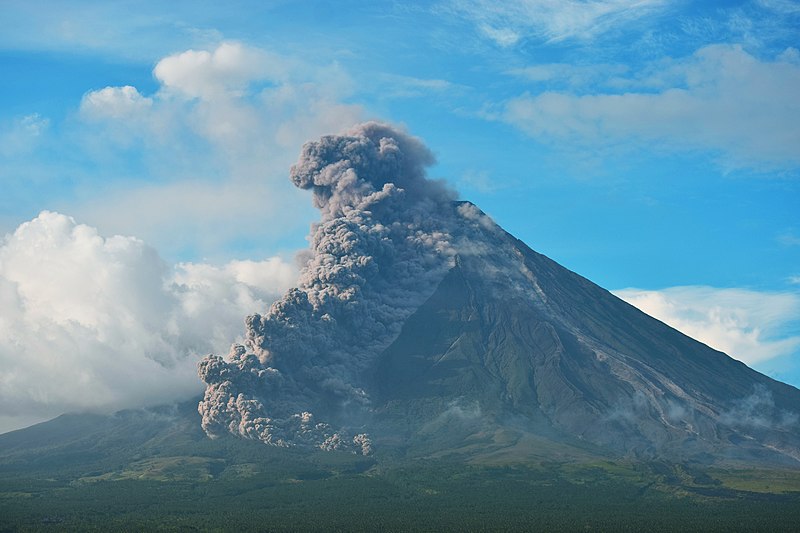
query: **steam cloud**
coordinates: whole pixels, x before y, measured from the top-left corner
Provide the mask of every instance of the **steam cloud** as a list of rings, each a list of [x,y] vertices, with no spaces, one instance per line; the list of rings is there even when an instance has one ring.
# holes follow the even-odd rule
[[[313,204],[321,210],[321,221],[312,227],[310,252],[296,288],[291,289],[263,315],[248,316],[245,344],[234,344],[227,359],[211,354],[200,363],[199,374],[208,385],[199,409],[204,430],[212,436],[229,432],[279,446],[305,444],[327,449],[349,449],[369,454],[370,439],[355,428],[335,427],[324,421],[344,418],[353,421],[371,402],[365,387],[369,369],[377,353],[395,338],[404,319],[429,296],[454,261],[454,196],[440,183],[426,178],[424,168],[435,161],[431,153],[419,140],[387,125],[372,122],[359,125],[344,136],[328,136],[304,146],[299,161],[291,169],[291,180],[300,188],[313,190]]]

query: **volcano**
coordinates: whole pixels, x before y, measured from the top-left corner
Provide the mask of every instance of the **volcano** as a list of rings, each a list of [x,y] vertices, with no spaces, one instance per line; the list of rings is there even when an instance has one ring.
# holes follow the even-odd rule
[[[280,447],[307,446],[369,454],[383,448],[414,454],[461,454],[486,457],[544,457],[555,454],[655,458],[706,463],[726,461],[800,465],[800,390],[769,378],[650,317],[591,282],[535,252],[501,228],[471,202],[456,201],[454,193],[424,173],[434,157],[419,140],[386,124],[366,123],[341,136],[328,136],[306,145],[290,176],[298,187],[311,190],[322,219],[313,227],[299,284],[263,314],[247,317],[246,342],[234,345],[227,357],[206,356],[199,368],[208,389],[199,405],[203,429],[212,437],[230,433]]]
[[[516,443],[522,436],[536,436],[571,447],[593,444],[595,449],[627,456],[713,462],[723,459],[792,463],[800,461],[800,437],[798,429],[800,390],[774,380],[656,320],[593,283],[529,248],[522,242],[496,227],[491,229],[496,247],[489,255],[460,256],[428,300],[406,320],[398,337],[379,355],[374,382],[380,413],[406,427],[409,441],[439,429],[465,440],[483,433],[483,452],[511,446],[515,453],[527,452]],[[516,433],[513,445],[499,441],[498,436]]]

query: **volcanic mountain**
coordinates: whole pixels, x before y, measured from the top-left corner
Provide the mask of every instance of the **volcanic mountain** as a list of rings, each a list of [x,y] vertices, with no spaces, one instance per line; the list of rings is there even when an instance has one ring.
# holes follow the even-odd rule
[[[413,441],[415,436],[446,428],[462,439],[482,433],[484,437],[483,451],[504,449],[497,436],[515,431],[515,454],[523,452],[516,443],[521,435],[535,435],[566,445],[595,444],[600,449],[627,456],[711,462],[723,459],[793,463],[800,461],[800,390],[774,380],[652,318],[593,283],[537,253],[512,236],[494,229],[496,247],[491,256],[459,256],[432,295],[406,320],[398,337],[379,355],[373,384],[380,413],[400,425],[408,423],[406,437]],[[485,274],[513,267],[515,272],[491,276]]]
[[[538,253],[503,230],[473,204],[460,201],[442,183],[426,178],[425,169],[434,159],[419,140],[390,126],[368,122],[341,136],[329,136],[306,145],[290,176],[297,186],[311,190],[322,219],[313,228],[299,284],[263,314],[247,317],[246,342],[233,346],[228,357],[208,356],[199,365],[207,390],[199,406],[203,428],[211,437],[229,433],[279,446],[307,446],[371,453],[379,449],[403,450],[407,453],[532,456],[588,454],[712,462],[729,460],[800,465],[800,390],[769,378],[646,315],[605,290]]]

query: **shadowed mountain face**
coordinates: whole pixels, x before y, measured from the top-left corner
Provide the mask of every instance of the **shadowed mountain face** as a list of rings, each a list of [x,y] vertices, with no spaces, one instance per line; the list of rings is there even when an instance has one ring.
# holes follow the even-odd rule
[[[432,421],[457,420],[462,431],[471,429],[491,433],[507,425],[522,433],[538,434],[556,442],[591,444],[608,453],[648,458],[664,456],[682,460],[716,461],[725,459],[790,463],[800,462],[800,390],[769,378],[650,317],[596,285],[527,247],[524,243],[503,232],[491,253],[460,256],[431,297],[407,319],[398,337],[380,356],[373,382],[382,414],[393,424],[403,426],[406,438],[411,440]],[[409,422],[409,404],[415,413],[428,413],[428,417]]]

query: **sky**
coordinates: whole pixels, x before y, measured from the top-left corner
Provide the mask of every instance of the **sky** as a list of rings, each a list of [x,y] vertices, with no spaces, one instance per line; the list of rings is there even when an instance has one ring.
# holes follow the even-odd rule
[[[342,131],[363,120],[391,121],[422,139],[438,158],[429,176],[444,180],[525,243],[669,324],[775,378],[800,387],[800,63],[800,2],[789,0],[702,2],[658,0],[514,0],[501,3],[478,0],[391,1],[63,2],[1,0],[0,9],[0,236],[0,433],[71,411],[104,411],[187,398],[202,391],[194,366],[205,352],[223,353],[243,332],[243,316],[264,310],[297,277],[295,254],[305,246],[309,226],[317,217],[308,193],[292,187],[287,175],[305,141]]]

